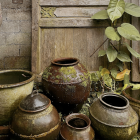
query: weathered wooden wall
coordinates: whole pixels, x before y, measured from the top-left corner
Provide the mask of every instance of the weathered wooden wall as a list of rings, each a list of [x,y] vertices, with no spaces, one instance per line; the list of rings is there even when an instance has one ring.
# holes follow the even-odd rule
[[[53,0],[49,1],[43,0],[32,0],[32,20],[33,18],[32,25],[32,71],[38,75],[49,65],[54,58],[63,57],[75,57],[79,58],[82,63],[86,66],[89,71],[94,71],[98,70],[99,66],[108,67],[112,67],[113,65],[108,63],[106,57],[98,58],[98,51],[91,57],[90,56],[99,46],[106,38],[104,31],[109,24],[107,20],[103,21],[99,20],[97,21],[90,18],[93,14],[103,9],[106,9],[109,2],[109,0],[100,0],[96,1],[90,0]],[[130,16],[126,15],[119,21],[123,20],[125,22],[130,22]],[[106,43],[98,50],[102,49],[107,48],[107,43]],[[126,0],[126,2],[131,2],[130,0]],[[126,48],[120,48],[124,50]],[[137,1],[139,0],[134,0]]]

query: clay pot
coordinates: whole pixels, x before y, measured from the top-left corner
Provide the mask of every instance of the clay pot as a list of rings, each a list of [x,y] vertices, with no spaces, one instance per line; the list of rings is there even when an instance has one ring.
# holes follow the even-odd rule
[[[99,98],[94,100],[93,103],[90,108],[90,117],[92,124],[93,129],[94,129],[96,134],[103,140],[130,140],[134,137],[137,132],[138,128],[138,116],[134,110],[133,110],[129,104],[129,101],[123,96],[115,94],[109,93],[104,93],[106,94],[102,94]]]
[[[94,140],[95,136],[95,135],[94,131],[90,125],[91,123],[90,119],[86,116],[82,114],[76,113],[75,113],[68,115],[66,118],[66,123],[63,124],[60,131],[61,139],[64,140]]]
[[[70,110],[68,106],[71,106],[81,104],[85,101],[86,101],[88,96],[89,96],[90,90],[90,75],[86,69],[79,61],[77,58],[59,58],[61,59],[56,59],[52,61],[50,66],[45,70],[42,76],[42,80],[44,89],[47,94],[51,99],[53,101],[60,104],[56,106],[57,109],[57,107],[62,105],[62,107],[64,110],[65,111]]]
[[[122,94],[123,95],[129,100],[131,107],[135,110],[139,117],[139,123],[140,121],[140,93],[139,95],[140,91],[140,90],[132,90],[132,87],[129,87],[123,91]],[[140,125],[139,127],[139,132],[140,130]]]
[[[2,70],[4,71],[0,71],[0,109],[1,113],[0,114],[0,125],[9,125],[9,121],[10,121],[12,116],[14,112],[17,108],[20,102],[28,95],[32,92],[34,83],[35,76],[32,72],[23,70]]]
[[[59,134],[61,123],[59,115],[57,111],[53,105],[51,103],[50,99],[48,99],[45,95],[38,93],[35,90],[33,93],[29,95],[20,103],[19,107],[16,111],[12,119],[11,125],[10,127],[10,131],[12,135],[12,137],[10,138],[21,140],[19,139],[29,140],[33,139],[40,140],[53,140],[57,139],[58,134]]]

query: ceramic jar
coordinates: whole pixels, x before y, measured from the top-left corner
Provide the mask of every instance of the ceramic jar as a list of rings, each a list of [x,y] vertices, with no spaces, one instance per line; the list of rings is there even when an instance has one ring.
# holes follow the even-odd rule
[[[90,75],[86,69],[79,61],[77,58],[59,58],[61,59],[56,59],[52,61],[50,66],[48,67],[47,67],[42,76],[42,80],[44,89],[47,94],[51,99],[53,101],[60,104],[55,107],[61,106],[62,103],[62,107],[65,111],[71,109],[68,109],[67,105],[77,105],[82,103],[87,100],[88,95],[89,97],[90,89]]]
[[[76,113],[75,113],[68,115],[66,118],[66,123],[63,124],[60,131],[61,139],[64,140],[94,140],[95,136],[95,135],[94,131],[90,125],[91,123],[90,119],[86,116],[82,114]]]
[[[19,107],[14,114],[11,122],[10,129],[12,136],[11,138],[21,140],[19,139],[29,140],[33,139],[34,140],[53,140],[57,139],[58,134],[59,134],[61,123],[59,115],[57,111],[53,105],[51,103],[50,99],[48,99],[45,95],[38,93],[35,90],[33,93],[29,95],[20,103]]]
[[[130,140],[134,137],[137,132],[138,128],[138,116],[134,110],[133,110],[129,104],[129,101],[123,96],[111,93],[104,93],[106,94],[102,94],[99,98],[94,100],[93,103],[90,108],[90,117],[92,124],[93,129],[94,129],[96,134],[103,140]]]

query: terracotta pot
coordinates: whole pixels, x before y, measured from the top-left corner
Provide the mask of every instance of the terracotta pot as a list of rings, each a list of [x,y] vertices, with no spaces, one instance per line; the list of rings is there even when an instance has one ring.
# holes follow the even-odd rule
[[[139,123],[140,121],[140,93],[139,95],[140,91],[140,90],[132,90],[132,87],[129,87],[123,91],[122,94],[123,95],[129,100],[131,107],[135,110],[139,117]],[[140,125],[139,127],[139,132],[140,130]]]
[[[0,125],[9,125],[9,120],[10,122],[13,113],[17,108],[22,99],[24,99],[27,95],[31,94],[33,87],[35,76],[34,74],[29,71],[21,70],[2,70],[4,71],[0,71],[0,112],[1,110],[0,117]]]
[[[133,110],[129,104],[129,101],[123,96],[111,93],[104,93],[106,94],[102,94],[99,98],[94,100],[93,103],[90,108],[90,118],[92,123],[93,129],[94,129],[96,134],[103,140],[130,140],[134,137],[137,132],[138,128],[138,116],[134,110]]]
[[[80,104],[87,100],[88,95],[89,97],[90,89],[90,75],[84,66],[80,63],[79,64],[79,60],[75,58],[59,58],[61,59],[56,59],[52,61],[50,66],[45,70],[42,76],[43,86],[47,94],[51,99],[53,101],[56,103],[64,104],[66,104],[61,106],[64,107],[68,105],[75,105]],[[64,109],[67,110],[68,110],[68,108]],[[57,105],[60,106],[62,105]]]
[[[61,139],[64,140],[94,140],[95,136],[95,135],[94,131],[90,125],[91,123],[90,119],[86,116],[82,114],[76,113],[75,113],[68,115],[66,118],[66,123],[63,124],[60,131]]]
[[[19,107],[16,111],[12,119],[11,125],[10,127],[10,131],[12,135],[11,139],[16,139],[21,140],[19,139],[29,140],[33,139],[40,140],[53,140],[57,139],[58,134],[59,134],[61,123],[59,115],[56,109],[55,108],[51,103],[50,99],[49,99],[44,95],[39,93],[35,93],[35,92],[30,95],[29,95],[20,103]]]

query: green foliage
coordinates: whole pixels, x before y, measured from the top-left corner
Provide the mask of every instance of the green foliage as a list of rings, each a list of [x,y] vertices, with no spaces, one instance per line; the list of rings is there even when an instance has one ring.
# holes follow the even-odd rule
[[[122,62],[119,62],[115,65],[121,70],[119,71],[123,71],[123,63]]]
[[[102,10],[94,14],[91,18],[92,19],[108,19],[109,17],[107,11],[108,10]]]
[[[107,12],[113,24],[113,21],[119,18],[123,15],[125,8],[125,4],[124,0],[118,0],[120,1],[116,0],[110,0],[110,2],[108,6]]]
[[[136,17],[140,17],[140,7],[132,3],[126,3],[125,6],[125,12],[131,15]]]
[[[109,73],[108,75],[107,73],[103,75],[103,78],[105,85],[109,86],[107,87],[112,87],[112,79],[109,75]]]
[[[110,69],[112,77],[116,78],[116,77],[118,73],[118,71],[114,69],[112,69],[111,71]]]
[[[136,41],[140,40],[140,35],[138,30],[132,25],[128,23],[124,23],[120,25],[122,26],[120,27],[118,27],[117,30],[120,35],[125,38],[131,40],[138,40]]]
[[[100,50],[98,54],[98,57],[104,56],[106,53],[106,51],[102,50]]]
[[[117,55],[117,51],[110,46],[109,46],[106,52],[109,62],[112,62],[116,59]]]
[[[131,54],[137,58],[140,58],[140,54],[138,53],[134,50],[126,43],[123,44],[127,47],[127,48]]]
[[[125,52],[119,51],[117,57],[120,61],[125,62],[132,62],[132,60],[130,58]]]
[[[109,39],[119,41],[121,39],[119,35],[115,30],[113,27],[107,27],[105,31],[105,34]]]

